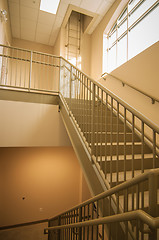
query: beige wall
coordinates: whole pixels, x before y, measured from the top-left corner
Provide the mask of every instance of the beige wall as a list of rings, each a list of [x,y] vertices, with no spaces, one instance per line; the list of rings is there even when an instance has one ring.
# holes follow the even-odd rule
[[[70,146],[71,144],[66,131],[59,112],[58,111],[58,106],[54,105],[34,103],[19,102],[13,101],[7,101],[1,100],[0,103],[1,114],[0,123],[0,147],[6,147],[41,146]]]
[[[1,176],[4,187],[1,191],[2,203],[0,206],[0,225],[9,225],[32,221],[49,218],[58,214],[76,205],[80,202],[80,172],[81,170],[72,147],[54,147],[50,148],[0,148],[0,168],[2,171],[2,176]]]
[[[48,239],[48,235],[44,235],[44,228],[48,227],[48,222],[44,223],[32,225],[22,227],[12,228],[14,229],[4,230],[0,231],[0,239],[9,240],[40,240],[46,240]]]
[[[91,35],[87,34],[82,34],[81,43],[81,70],[88,75],[90,75],[90,70],[91,54]]]
[[[11,45],[12,41],[11,31],[10,24],[10,18],[8,9],[8,5],[7,0],[0,0],[0,10],[6,10],[8,14],[7,15],[7,20],[8,18],[7,22],[2,22],[0,19],[0,44],[4,44]]]
[[[29,49],[27,50],[32,50],[45,53],[53,54],[54,50],[54,47],[52,46],[50,46],[42,44],[29,41],[15,38],[13,38],[12,42],[12,46],[20,48]]]

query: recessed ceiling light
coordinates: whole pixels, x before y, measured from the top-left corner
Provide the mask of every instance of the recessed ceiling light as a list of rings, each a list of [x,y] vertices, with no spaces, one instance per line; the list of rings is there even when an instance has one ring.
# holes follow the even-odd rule
[[[41,10],[49,13],[56,14],[59,4],[60,0],[41,0],[40,9]]]

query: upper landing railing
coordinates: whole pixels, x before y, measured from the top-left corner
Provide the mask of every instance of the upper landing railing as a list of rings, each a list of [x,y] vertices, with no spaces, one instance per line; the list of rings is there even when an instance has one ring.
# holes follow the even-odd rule
[[[34,51],[27,50],[19,48],[6,46],[4,45],[0,45],[0,86],[5,87],[17,89],[27,91],[41,91],[55,93],[59,93],[59,75],[60,57],[49,54],[46,54]]]

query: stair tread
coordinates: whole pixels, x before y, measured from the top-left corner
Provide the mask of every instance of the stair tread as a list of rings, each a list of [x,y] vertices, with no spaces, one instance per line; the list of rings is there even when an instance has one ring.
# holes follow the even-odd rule
[[[107,142],[107,144],[105,143],[94,143],[95,146],[102,146],[100,145],[105,146],[105,145],[109,146],[113,145],[114,146],[120,145],[121,146],[125,146],[125,143],[123,142],[119,142],[118,144],[115,142],[109,143],[111,142]],[[140,142],[134,142],[134,145],[142,145],[142,143]],[[132,142],[126,142],[126,146],[128,146],[132,145]],[[92,145],[90,142],[90,147]]]
[[[111,156],[106,156],[108,157],[102,156],[103,157],[98,156],[97,160],[98,162],[103,161],[105,161],[105,158],[108,162],[109,161],[111,160]],[[144,159],[153,158],[153,154],[149,153],[151,154],[144,154]],[[142,157],[142,155],[140,154],[135,154],[134,157],[134,159],[141,159]],[[126,155],[126,160],[130,160],[132,159],[132,155],[131,154],[127,154],[129,155]],[[124,155],[119,155],[118,158],[119,160],[123,160],[125,159]],[[115,161],[117,160],[117,156],[112,156],[112,160]]]

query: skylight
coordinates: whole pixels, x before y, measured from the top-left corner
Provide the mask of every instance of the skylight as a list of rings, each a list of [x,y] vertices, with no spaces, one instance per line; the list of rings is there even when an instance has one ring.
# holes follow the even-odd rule
[[[40,9],[41,10],[49,13],[56,14],[60,0],[41,0]]]

